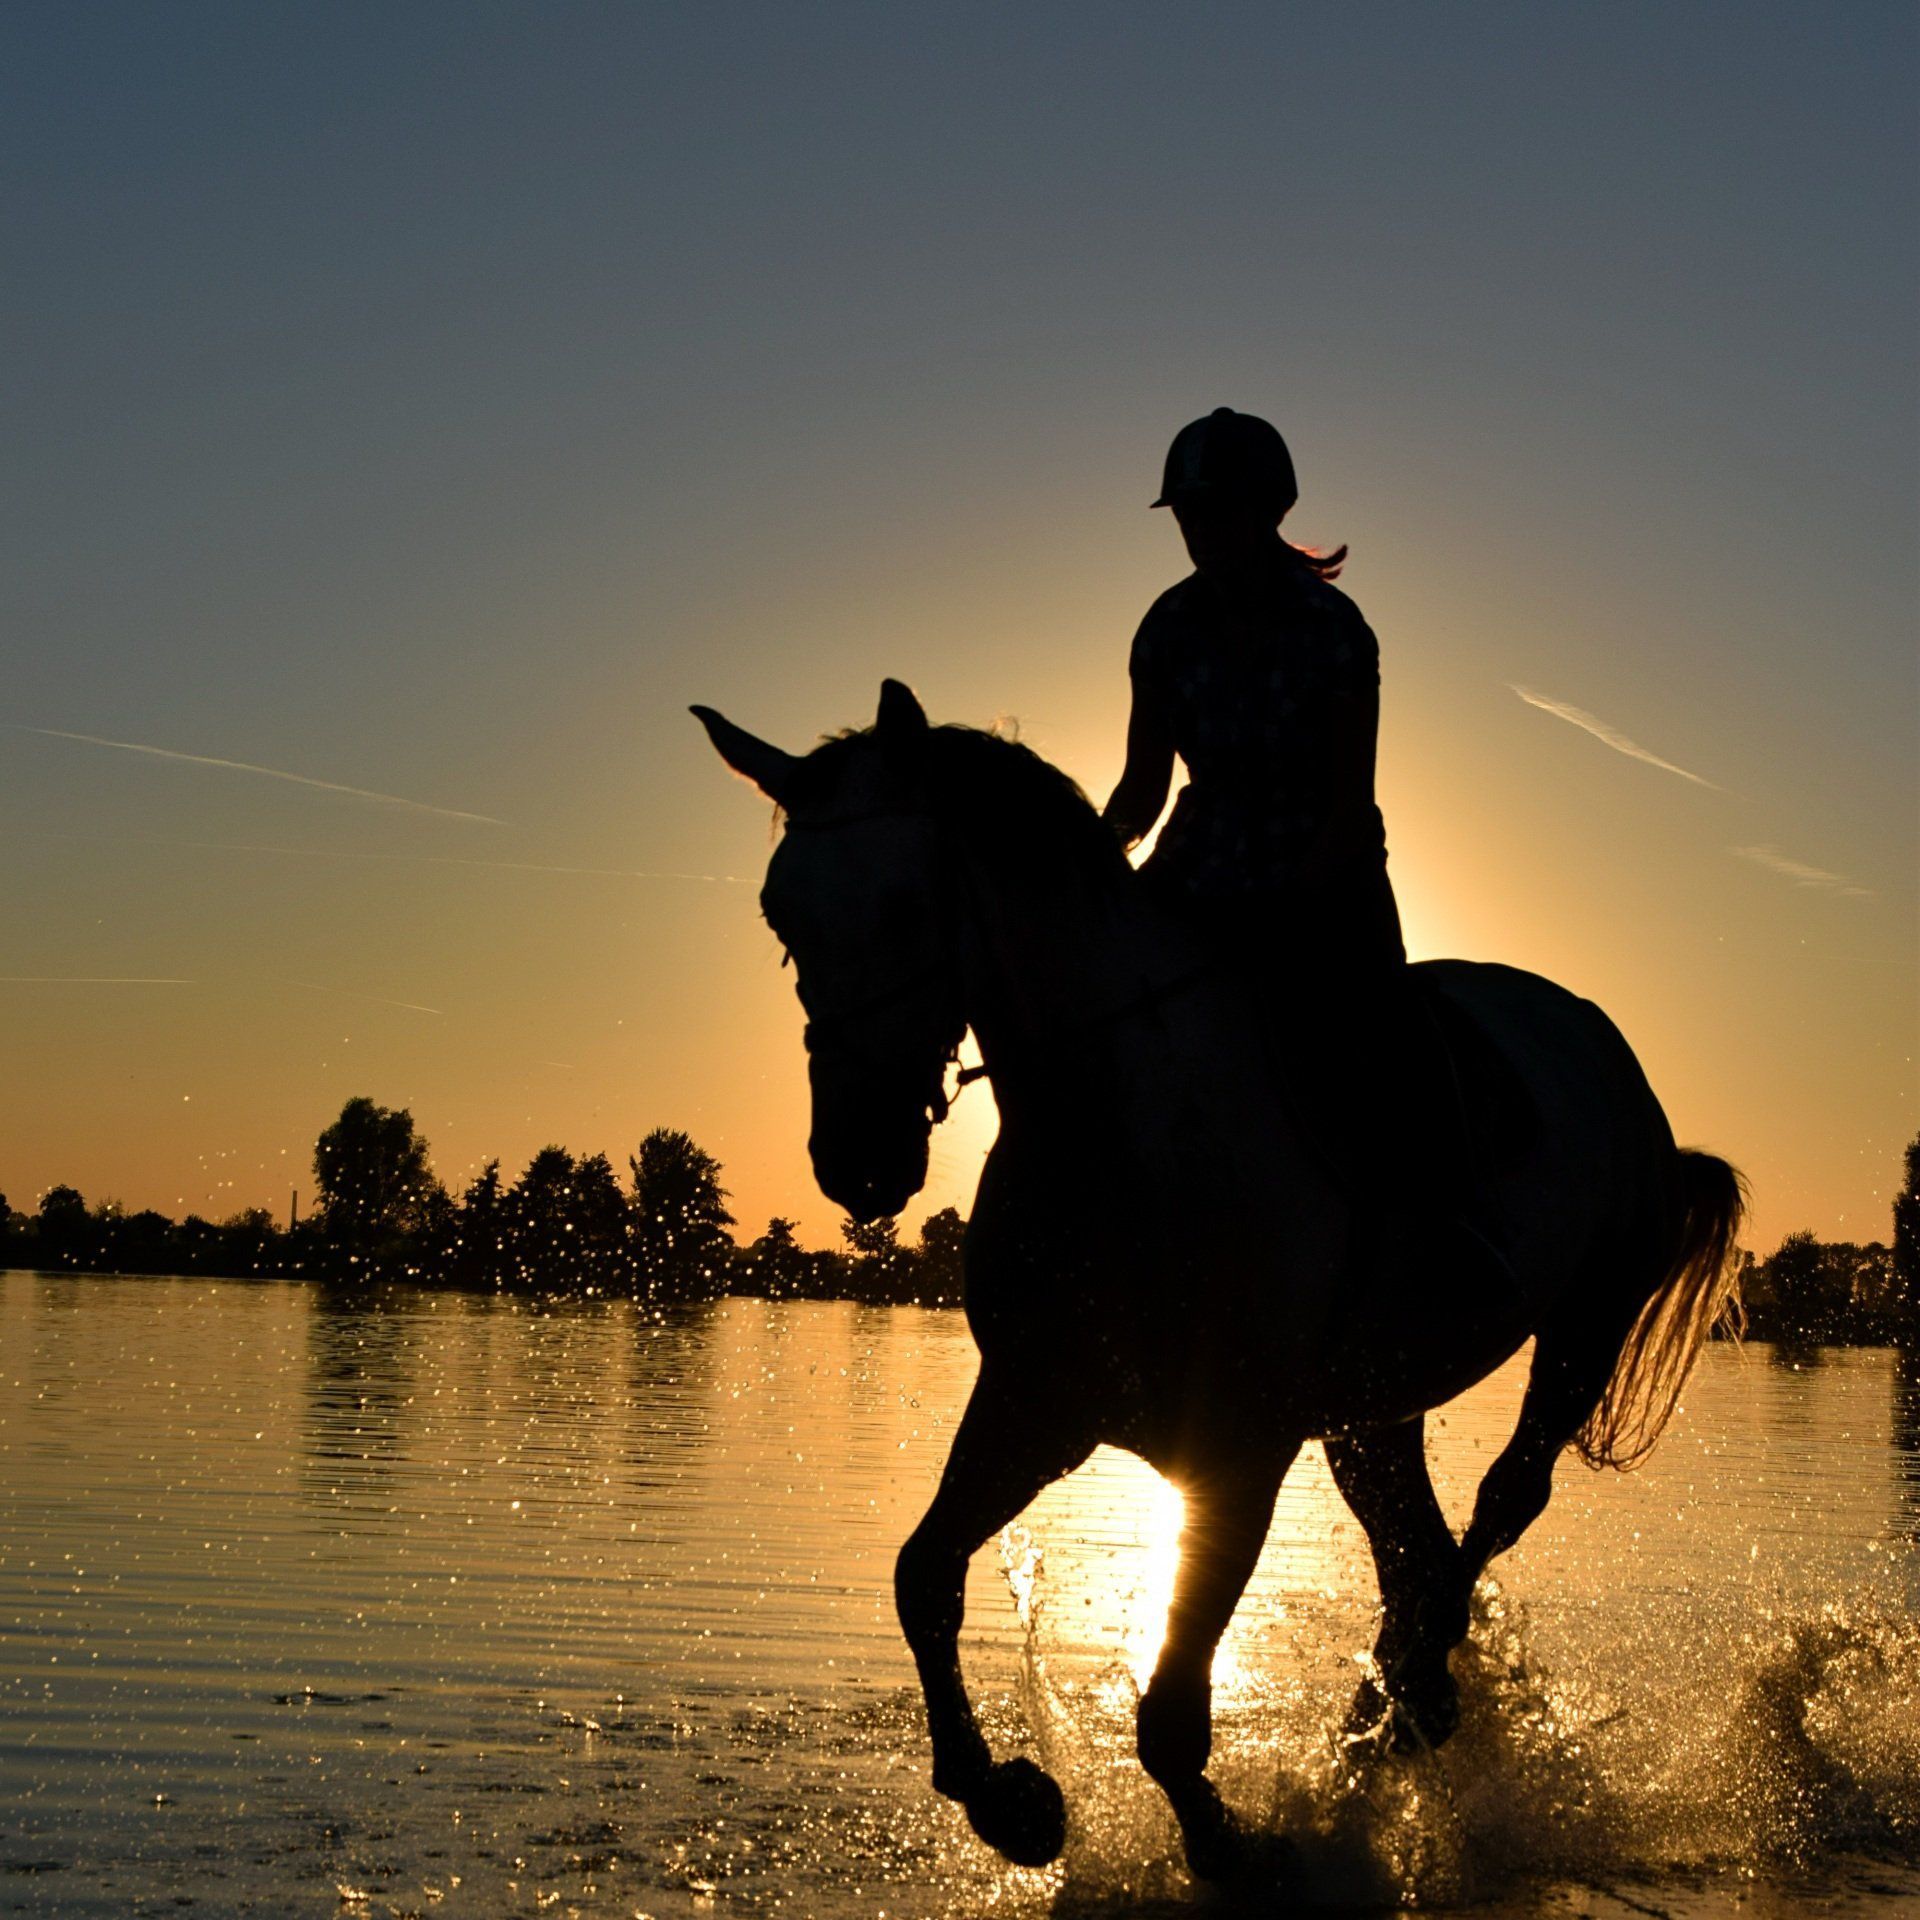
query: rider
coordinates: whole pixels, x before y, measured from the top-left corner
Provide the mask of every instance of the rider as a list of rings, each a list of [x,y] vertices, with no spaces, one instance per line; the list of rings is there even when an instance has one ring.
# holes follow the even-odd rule
[[[1283,438],[1266,421],[1222,407],[1178,433],[1169,452],[1158,506],[1171,508],[1196,570],[1154,601],[1134,640],[1130,665],[1133,693],[1125,769],[1104,816],[1129,848],[1145,836],[1165,806],[1177,753],[1191,776],[1145,870],[1208,919],[1331,982],[1351,982],[1356,996],[1389,985],[1406,959],[1387,870],[1384,826],[1373,792],[1379,689],[1378,644],[1354,604],[1333,585],[1348,550],[1322,557],[1295,547],[1278,531],[1298,492]]]
[[[1296,1095],[1335,1138],[1337,1159],[1371,1191],[1425,1189],[1444,1156],[1408,1137],[1409,1090],[1445,1074],[1437,1033],[1411,987],[1374,784],[1380,677],[1377,641],[1353,602],[1333,585],[1348,549],[1321,556],[1288,543],[1278,528],[1298,497],[1292,461],[1282,437],[1267,421],[1223,407],[1182,429],[1169,448],[1159,506],[1170,507],[1196,569],[1153,602],[1133,642],[1126,766],[1103,815],[1129,849],[1151,830],[1166,803],[1176,754],[1190,775],[1142,875],[1215,935],[1280,1003],[1290,1056],[1306,1067]]]

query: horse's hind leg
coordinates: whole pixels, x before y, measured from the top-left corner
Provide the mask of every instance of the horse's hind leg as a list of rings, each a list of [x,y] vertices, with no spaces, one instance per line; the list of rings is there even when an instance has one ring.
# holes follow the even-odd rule
[[[977,1549],[1019,1514],[1044,1487],[1080,1465],[1092,1448],[1046,1425],[1044,1394],[1020,1395],[1002,1390],[983,1373],[962,1416],[935,1499],[897,1558],[895,1584],[898,1613],[921,1679],[934,1753],[933,1784],[937,1791],[962,1803],[976,1832],[1011,1861],[1042,1866],[1056,1857],[1064,1841],[1065,1815],[1059,1788],[1041,1768],[1023,1758],[995,1765],[970,1705],[958,1656],[967,1563]]]
[[[1138,1709],[1137,1740],[1140,1762],[1167,1794],[1178,1820],[1189,1865],[1200,1879],[1218,1879],[1237,1869],[1244,1857],[1244,1835],[1204,1772],[1211,1749],[1211,1670],[1214,1653],[1257,1562],[1271,1519],[1274,1502],[1293,1450],[1259,1463],[1238,1457],[1183,1479],[1187,1516],[1165,1638],[1150,1682]]]
[[[1368,1534],[1383,1605],[1383,1619],[1374,1650],[1374,1670],[1357,1692],[1347,1724],[1355,1732],[1376,1726],[1391,1713],[1396,1738],[1437,1746],[1453,1732],[1458,1722],[1458,1694],[1447,1665],[1449,1652],[1465,1636],[1468,1622],[1463,1558],[1435,1496],[1424,1454],[1424,1421],[1419,1417],[1401,1424],[1330,1436],[1324,1446],[1336,1484]]]
[[[1543,1328],[1538,1336],[1528,1384],[1514,1434],[1482,1480],[1461,1549],[1465,1595],[1493,1557],[1513,1546],[1544,1510],[1550,1498],[1555,1461],[1599,1404],[1616,1364],[1632,1319],[1620,1322],[1571,1321]]]

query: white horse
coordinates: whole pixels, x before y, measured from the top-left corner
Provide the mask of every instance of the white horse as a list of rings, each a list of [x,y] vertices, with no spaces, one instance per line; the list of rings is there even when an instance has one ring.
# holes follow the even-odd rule
[[[1599,1009],[1539,977],[1498,966],[1432,961],[1417,971],[1524,1099],[1527,1125],[1506,1127],[1481,1153],[1477,1220],[1518,1283],[1491,1299],[1483,1265],[1456,1274],[1368,1230],[1395,1169],[1375,1168],[1376,1191],[1335,1175],[1262,1036],[1287,1029],[1155,903],[1076,786],[1025,748],[968,728],[931,726],[910,691],[885,682],[876,725],[795,757],[696,707],[718,751],[786,813],[761,900],[768,923],[796,961],[812,1084],[812,1161],[822,1191],[860,1220],[897,1213],[925,1181],[930,1128],[946,1113],[945,1072],[971,1027],[1001,1113],[965,1241],[965,1299],[982,1364],[934,1502],[898,1556],[897,1607],[926,1693],[937,1791],[961,1801],[981,1837],[1024,1865],[1049,1862],[1064,1843],[1065,1804],[1054,1780],[1024,1757],[995,1763],[975,1720],[958,1663],[965,1569],[971,1554],[1102,1442],[1135,1452],[1184,1489],[1187,1523],[1164,1644],[1137,1713],[1138,1756],[1172,1802],[1195,1873],[1218,1878],[1241,1861],[1246,1837],[1208,1780],[1211,1658],[1261,1551],[1280,1483],[1304,1441],[1322,1438],[1336,1482],[1369,1534],[1385,1608],[1375,1666],[1385,1692],[1355,1703],[1437,1742],[1458,1717],[1446,1658],[1465,1634],[1472,1584],[1545,1508],[1555,1456],[1572,1443],[1594,1464],[1626,1465],[1652,1445],[1715,1318],[1737,1312],[1730,1261],[1743,1200],[1737,1174],[1719,1157],[1679,1149],[1632,1052]],[[1452,1538],[1426,1475],[1421,1417],[1509,1358],[1531,1336],[1536,1348],[1517,1430],[1482,1482],[1464,1540]]]

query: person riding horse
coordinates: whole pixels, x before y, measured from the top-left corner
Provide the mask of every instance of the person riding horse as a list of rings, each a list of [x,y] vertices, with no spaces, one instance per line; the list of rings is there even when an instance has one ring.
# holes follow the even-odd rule
[[[1354,602],[1333,585],[1348,555],[1345,545],[1324,556],[1289,543],[1279,526],[1298,499],[1294,465],[1282,435],[1264,419],[1223,407],[1181,429],[1168,451],[1158,507],[1171,509],[1195,568],[1150,606],[1130,650],[1132,697],[1124,770],[1103,815],[1129,851],[1147,836],[1165,808],[1177,755],[1190,775],[1142,872],[1143,878],[1251,978],[1261,1004],[1276,1003],[1294,1099],[1318,1125],[1345,1177],[1372,1185],[1376,1174],[1398,1170],[1402,1205],[1381,1230],[1396,1241],[1437,1231],[1470,1244],[1480,1265],[1504,1266],[1456,1210],[1460,1168],[1441,1170],[1416,1135],[1432,1133],[1436,1086],[1449,1076],[1438,1036],[1411,983],[1374,786],[1380,688],[1379,644]]]
[[[1153,602],[1133,642],[1130,665],[1133,692],[1125,768],[1103,814],[1129,849],[1145,837],[1165,807],[1177,754],[1191,775],[1144,871],[1224,929],[1247,933],[1268,953],[1292,956],[1326,977],[1387,982],[1406,959],[1387,865],[1384,824],[1373,793],[1380,682],[1378,644],[1355,604],[1334,586],[1348,549],[1323,557],[1293,546],[1278,529],[1298,497],[1292,462],[1282,436],[1266,421],[1222,407],[1181,430],[1170,447],[1158,507],[1171,508],[1196,570]]]
[[[1164,1638],[1135,1716],[1140,1763],[1166,1792],[1193,1872],[1217,1880],[1262,1872],[1262,1842],[1210,1780],[1213,1659],[1260,1554],[1283,1480],[1310,1439],[1369,1536],[1383,1606],[1371,1666],[1348,1713],[1356,1737],[1438,1745],[1460,1720],[1448,1655],[1467,1636],[1474,1583],[1545,1509],[1564,1446],[1596,1465],[1629,1466],[1654,1444],[1713,1325],[1737,1320],[1741,1179],[1720,1155],[1680,1147],[1631,1047],[1599,1007],[1537,975],[1487,962],[1405,962],[1372,787],[1378,652],[1360,614],[1277,529],[1295,491],[1283,442],[1263,423],[1223,411],[1176,439],[1166,486],[1197,571],[1157,602],[1136,640],[1129,763],[1105,819],[1132,843],[1159,817],[1178,755],[1193,777],[1141,878],[1073,782],[1016,742],[964,726],[935,726],[904,683],[884,681],[874,723],[792,755],[705,707],[693,708],[722,757],[784,812],[760,906],[792,961],[806,1020],[812,1165],[822,1192],[861,1221],[897,1214],[925,1184],[949,1066],[971,1030],[1000,1112],[964,1239],[964,1303],[981,1362],[936,1492],[896,1560],[895,1598],[927,1706],[933,1783],[1006,1858],[1035,1867],[1059,1858],[1068,1824],[1059,1782],[1028,1756],[997,1757],[968,1696],[959,1651],[970,1556],[1102,1444],[1127,1448],[1181,1487],[1187,1517]],[[1324,1107],[1404,1111],[1401,1076],[1427,1008],[1440,1009],[1486,1089],[1505,1073],[1526,1124],[1489,1127],[1475,1204],[1493,1239],[1449,1231],[1432,1152],[1391,1155],[1382,1142],[1342,1168]],[[1527,1386],[1513,1435],[1481,1479],[1465,1533],[1456,1539],[1427,1471],[1423,1419],[1532,1340]],[[1228,939],[1231,958],[1193,961],[1195,921]],[[1321,1073],[1302,1052],[1333,1029],[1336,1059]],[[1416,1241],[1409,1172],[1429,1199]],[[1246,1044],[1276,1004],[1272,1047]],[[1151,984],[1177,952],[1179,991]]]

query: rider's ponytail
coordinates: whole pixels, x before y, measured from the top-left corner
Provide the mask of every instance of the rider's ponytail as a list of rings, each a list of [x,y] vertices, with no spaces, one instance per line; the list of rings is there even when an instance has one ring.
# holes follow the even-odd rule
[[[1323,581],[1331,581],[1338,577],[1346,561],[1349,549],[1345,543],[1329,553],[1296,545],[1282,537],[1282,542],[1305,567]]]

